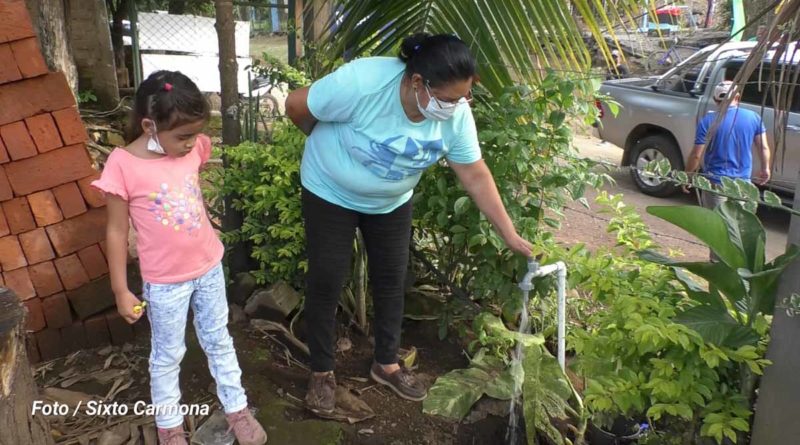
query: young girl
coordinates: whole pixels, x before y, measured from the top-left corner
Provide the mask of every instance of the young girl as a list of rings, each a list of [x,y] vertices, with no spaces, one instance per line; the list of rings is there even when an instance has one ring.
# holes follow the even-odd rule
[[[152,333],[149,365],[152,402],[157,409],[156,421],[160,443],[172,445],[186,444],[182,417],[179,413],[180,396],[179,379],[180,364],[185,352],[185,333],[189,306],[194,312],[195,332],[204,351],[231,429],[241,445],[260,445],[266,443],[266,433],[247,408],[247,400],[240,379],[241,374],[231,337],[227,329],[228,311],[222,265],[223,247],[212,228],[204,208],[198,177],[199,169],[211,156],[211,140],[201,132],[209,117],[208,105],[195,84],[180,72],[159,71],[148,77],[136,92],[131,125],[132,133],[127,147],[115,149],[109,157],[101,178],[91,184],[106,194],[108,215],[107,245],[110,276],[119,313],[130,323],[136,322],[143,313],[141,302],[128,288],[126,277],[127,243],[130,219],[137,234],[137,246],[144,285],[144,296]]]

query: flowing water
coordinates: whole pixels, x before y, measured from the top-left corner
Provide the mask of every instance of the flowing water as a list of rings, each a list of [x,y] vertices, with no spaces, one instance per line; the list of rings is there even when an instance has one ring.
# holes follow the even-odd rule
[[[521,406],[522,386],[524,379],[524,372],[522,367],[524,355],[524,349],[521,341],[517,341],[515,350],[512,359],[511,369],[514,380],[514,387],[512,397],[510,404],[510,414],[509,423],[506,435],[507,445],[516,445],[521,442],[521,438],[519,434],[524,425],[519,425],[519,420],[523,417],[516,411]],[[528,310],[529,295],[530,291],[523,289],[523,300],[520,323],[518,332],[522,334],[529,334],[530,324]]]

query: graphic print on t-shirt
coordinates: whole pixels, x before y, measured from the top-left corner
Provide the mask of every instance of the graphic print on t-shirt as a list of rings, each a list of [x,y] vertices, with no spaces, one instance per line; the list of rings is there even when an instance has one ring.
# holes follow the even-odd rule
[[[444,149],[442,139],[432,140],[418,140],[410,137],[400,136],[393,136],[381,142],[371,140],[368,149],[352,146],[350,152],[354,159],[370,170],[373,174],[388,180],[401,180],[418,174],[434,163],[441,157],[441,153]]]
[[[159,191],[150,193],[148,197],[150,204],[149,210],[154,216],[155,220],[161,223],[165,228],[169,228],[176,232],[183,230],[190,235],[195,235],[202,225],[203,202],[197,174],[189,174],[185,176],[182,188],[171,188],[169,184],[161,183]]]

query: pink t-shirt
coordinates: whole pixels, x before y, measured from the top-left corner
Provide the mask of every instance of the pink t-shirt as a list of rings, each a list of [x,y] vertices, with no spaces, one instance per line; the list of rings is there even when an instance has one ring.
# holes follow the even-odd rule
[[[142,276],[145,281],[158,284],[178,283],[197,278],[209,271],[222,259],[224,248],[210,224],[204,205],[199,182],[199,169],[211,156],[211,141],[206,135],[200,135],[192,151],[180,158],[164,157],[156,159],[141,159],[120,148],[115,149],[108,158],[100,179],[92,182],[92,186],[106,193],[117,195],[128,202],[130,219],[137,234],[137,248]]]

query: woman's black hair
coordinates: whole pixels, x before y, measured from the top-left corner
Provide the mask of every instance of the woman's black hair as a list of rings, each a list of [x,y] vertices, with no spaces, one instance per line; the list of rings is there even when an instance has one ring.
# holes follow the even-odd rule
[[[158,130],[169,130],[185,124],[208,120],[210,115],[209,105],[195,83],[185,75],[176,71],[161,71],[153,72],[147,79],[142,82],[136,92],[128,130],[128,144],[143,134],[141,122],[146,118],[154,120]]]
[[[431,86],[436,87],[456,81],[468,80],[476,76],[477,70],[476,60],[465,43],[456,36],[445,34],[432,35],[425,33],[418,33],[404,39],[398,56],[406,65],[405,75],[409,77],[416,73],[420,74]]]

